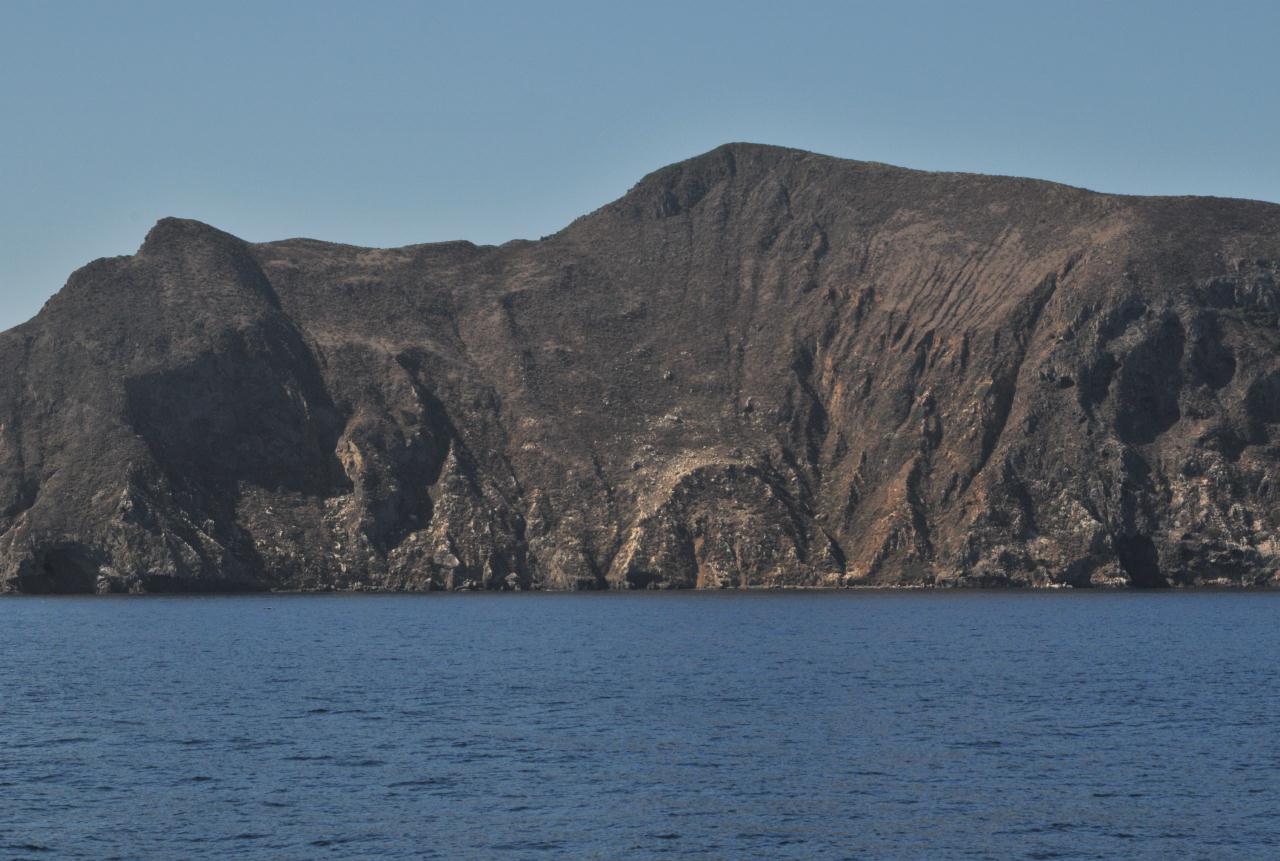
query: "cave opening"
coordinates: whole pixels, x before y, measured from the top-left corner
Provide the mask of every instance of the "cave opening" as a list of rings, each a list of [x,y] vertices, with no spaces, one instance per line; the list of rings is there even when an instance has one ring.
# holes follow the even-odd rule
[[[1161,572],[1156,547],[1148,535],[1135,535],[1117,536],[1114,541],[1117,557],[1122,568],[1129,577],[1132,586],[1143,589],[1166,588],[1170,585]]]
[[[96,591],[97,567],[86,550],[77,544],[50,547],[40,555],[36,571],[20,579],[24,581],[22,589],[29,592],[57,594],[89,593]]]

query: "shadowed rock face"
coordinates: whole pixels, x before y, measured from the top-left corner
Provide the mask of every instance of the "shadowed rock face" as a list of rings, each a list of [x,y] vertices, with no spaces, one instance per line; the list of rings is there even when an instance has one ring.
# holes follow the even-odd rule
[[[100,260],[78,271],[35,319],[0,336],[0,589],[25,592],[286,589],[629,588],[928,584],[1123,585],[1272,584],[1280,570],[1275,473],[1280,447],[1280,206],[1230,199],[1117,197],[1023,179],[918,172],[761,146],[730,145],[648,176],[624,197],[544,240],[485,247],[456,243],[375,250],[298,239],[253,245],[193,221],[161,220],[135,256]]]

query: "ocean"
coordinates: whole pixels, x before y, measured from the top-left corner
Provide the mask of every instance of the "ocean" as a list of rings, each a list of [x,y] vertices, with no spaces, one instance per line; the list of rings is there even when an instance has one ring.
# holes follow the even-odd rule
[[[0,858],[67,859],[746,859],[1266,859],[1280,857],[1280,594],[1227,592],[854,592],[495,594],[97,598],[17,598],[0,601]]]

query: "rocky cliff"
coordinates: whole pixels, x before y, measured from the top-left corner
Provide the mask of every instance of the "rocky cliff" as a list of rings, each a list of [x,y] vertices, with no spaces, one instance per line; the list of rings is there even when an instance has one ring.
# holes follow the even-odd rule
[[[464,242],[376,250],[300,239],[253,245],[195,221],[161,220],[134,256],[98,260],[78,271],[34,320],[0,335],[0,590],[26,592],[203,591],[274,589],[545,589],[895,585],[1251,585],[1280,583],[1280,512],[1274,476],[1280,453],[1280,206],[1242,200],[1119,197],[1025,179],[919,172],[762,146],[730,145],[649,175],[623,197],[541,241],[480,247]]]

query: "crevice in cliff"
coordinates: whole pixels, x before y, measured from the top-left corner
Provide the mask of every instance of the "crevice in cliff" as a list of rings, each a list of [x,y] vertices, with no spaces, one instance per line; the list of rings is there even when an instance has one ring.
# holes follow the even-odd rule
[[[1120,439],[1130,444],[1147,444],[1168,430],[1182,418],[1178,396],[1184,379],[1181,369],[1186,340],[1184,328],[1176,315],[1170,312],[1163,315],[1153,332],[1125,355],[1120,366],[1117,382],[1116,432]]]
[[[817,481],[821,480],[820,454],[826,441],[830,426],[830,417],[822,397],[814,385],[815,359],[815,346],[811,343],[805,343],[798,346],[793,353],[791,368],[800,391],[803,395],[803,403],[794,407],[791,423],[791,437],[801,443],[806,465]]]
[[[1058,283],[1056,275],[1051,274],[1044,279],[1011,317],[1015,348],[1009,364],[994,377],[983,402],[982,431],[979,454],[976,464],[962,483],[962,493],[987,465],[1005,431],[1015,398],[1018,379],[1041,314],[1057,289]]]
[[[1142,534],[1117,536],[1113,540],[1117,558],[1121,567],[1129,577],[1131,585],[1137,588],[1165,588],[1170,585],[1160,569],[1157,551],[1154,543],[1149,536]]]

